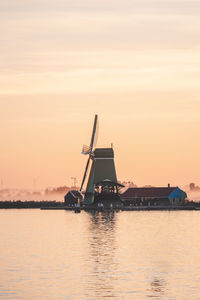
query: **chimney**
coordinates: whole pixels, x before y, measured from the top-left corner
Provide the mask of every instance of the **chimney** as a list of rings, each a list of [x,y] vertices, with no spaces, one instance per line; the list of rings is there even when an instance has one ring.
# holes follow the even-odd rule
[[[168,188],[170,188],[170,183],[168,183]]]

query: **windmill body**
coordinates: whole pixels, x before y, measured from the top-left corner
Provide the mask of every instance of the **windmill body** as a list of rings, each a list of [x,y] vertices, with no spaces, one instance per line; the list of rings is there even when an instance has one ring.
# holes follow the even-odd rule
[[[119,203],[120,198],[118,193],[118,189],[121,185],[117,183],[117,179],[114,161],[114,153],[113,148],[97,148],[93,150],[94,143],[98,118],[96,114],[94,123],[93,130],[90,147],[84,146],[82,153],[89,156],[86,166],[80,191],[81,190],[85,181],[89,167],[90,159],[92,163],[90,170],[87,184],[86,189],[84,193],[84,199],[83,203],[86,205],[98,204],[106,201],[107,205]]]

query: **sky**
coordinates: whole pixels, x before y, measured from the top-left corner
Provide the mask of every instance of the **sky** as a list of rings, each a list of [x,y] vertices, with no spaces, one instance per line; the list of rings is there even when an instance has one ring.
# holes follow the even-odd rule
[[[115,161],[118,179],[132,181],[139,186],[145,185],[164,186],[168,184],[183,186],[191,182],[200,183],[200,115],[200,2],[193,0],[165,0],[161,1],[145,0],[88,0],[84,1],[52,0],[0,0],[0,139],[1,143],[0,160],[0,173],[1,187],[18,188],[44,188],[50,186],[72,185],[71,177],[76,176],[80,185],[87,158],[80,154],[83,144],[89,144],[95,112],[99,117],[99,128],[98,147],[109,147],[113,142],[115,154]]]

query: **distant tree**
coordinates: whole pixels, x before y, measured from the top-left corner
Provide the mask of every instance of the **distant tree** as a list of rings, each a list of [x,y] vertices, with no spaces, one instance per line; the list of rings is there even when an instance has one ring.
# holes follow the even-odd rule
[[[194,190],[195,190],[195,183],[191,183],[190,182],[189,187],[191,191]]]
[[[138,186],[131,181],[124,181],[121,183],[122,182],[118,182],[120,183],[126,187],[136,187]]]

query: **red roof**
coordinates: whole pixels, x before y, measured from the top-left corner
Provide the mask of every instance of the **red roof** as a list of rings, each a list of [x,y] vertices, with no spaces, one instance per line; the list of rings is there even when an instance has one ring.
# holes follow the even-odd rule
[[[149,198],[147,197],[154,198],[167,197],[172,193],[175,188],[176,187],[145,187],[141,188],[129,188],[122,194],[121,195],[122,198],[140,198],[144,197]]]

